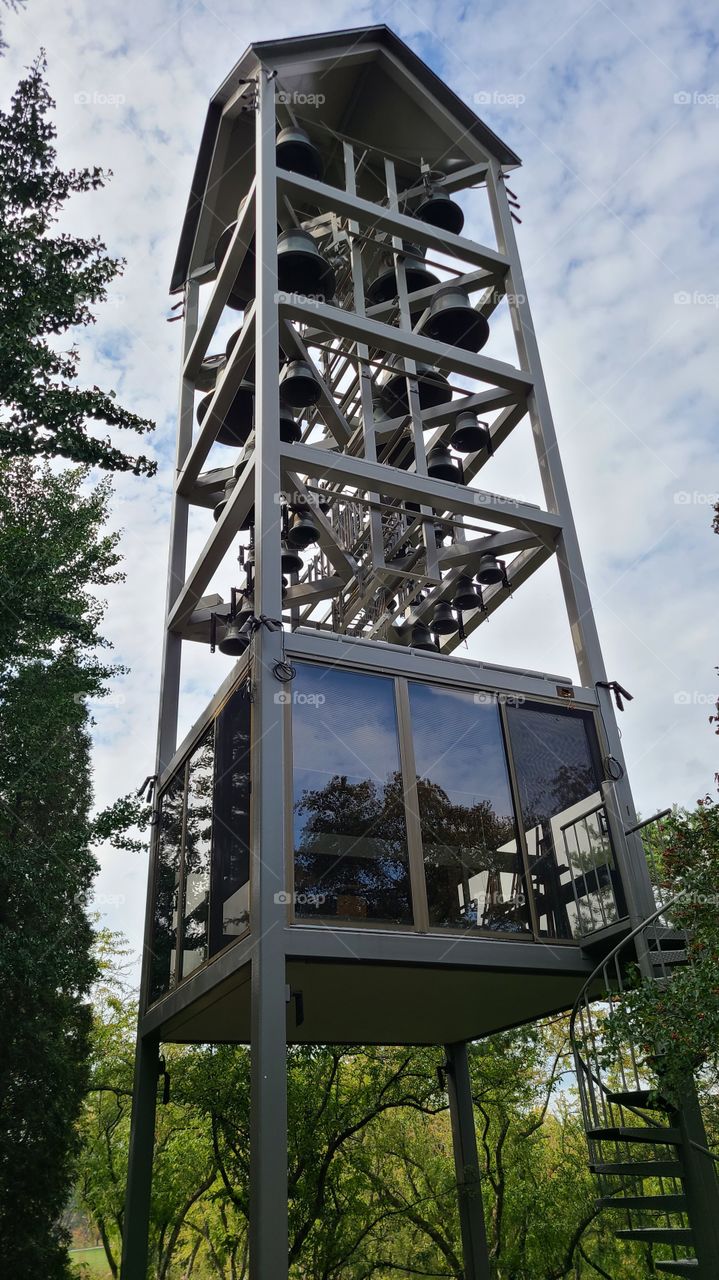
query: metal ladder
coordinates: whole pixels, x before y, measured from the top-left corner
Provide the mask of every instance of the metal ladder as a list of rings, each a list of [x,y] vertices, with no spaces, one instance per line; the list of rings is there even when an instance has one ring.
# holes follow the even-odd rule
[[[631,966],[643,952],[645,969],[657,982],[666,984],[675,965],[687,963],[686,937],[671,929],[664,921],[671,902],[656,911],[629,934],[600,962],[584,985],[574,1005],[570,1020],[570,1037],[592,1171],[598,1178],[601,1207],[618,1215],[617,1238],[651,1245],[656,1272],[714,1280],[719,1274],[719,1263],[710,1271],[699,1262],[684,1169],[685,1146],[675,1106],[662,1097],[660,1079],[629,1043],[612,1060],[608,1060],[606,1026],[613,1010],[623,999],[632,981]]]

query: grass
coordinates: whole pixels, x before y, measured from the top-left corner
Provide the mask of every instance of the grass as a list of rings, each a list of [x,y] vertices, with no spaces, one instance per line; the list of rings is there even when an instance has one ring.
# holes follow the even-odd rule
[[[110,1277],[110,1273],[104,1251],[101,1247],[70,1249],[70,1259],[73,1264],[84,1264],[87,1269],[87,1273],[95,1280],[105,1280]]]

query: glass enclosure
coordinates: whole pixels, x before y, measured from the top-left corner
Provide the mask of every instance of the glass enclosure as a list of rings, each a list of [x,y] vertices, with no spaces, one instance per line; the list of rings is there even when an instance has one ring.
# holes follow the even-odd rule
[[[297,923],[341,921],[346,925],[573,939],[610,925],[627,914],[602,797],[602,760],[593,713],[575,707],[506,696],[297,660],[287,711],[293,882],[286,886]],[[162,792],[158,805],[150,998],[154,1001],[249,928],[250,848],[250,702],[245,686],[231,695]]]

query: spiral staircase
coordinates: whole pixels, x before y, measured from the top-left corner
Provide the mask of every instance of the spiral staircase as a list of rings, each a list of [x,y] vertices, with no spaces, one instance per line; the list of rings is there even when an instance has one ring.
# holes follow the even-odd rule
[[[640,974],[666,986],[675,967],[689,963],[686,935],[672,929],[667,919],[671,902],[655,912],[627,935],[597,966],[575,1002],[570,1021],[570,1036],[592,1171],[597,1177],[602,1208],[613,1215],[617,1238],[647,1245],[649,1273],[691,1276],[699,1280],[716,1280],[719,1275],[719,1225],[715,1208],[719,1203],[712,1155],[708,1150],[693,1085],[679,1107],[662,1096],[660,1078],[629,1043],[610,1053],[606,1034],[609,1019]]]

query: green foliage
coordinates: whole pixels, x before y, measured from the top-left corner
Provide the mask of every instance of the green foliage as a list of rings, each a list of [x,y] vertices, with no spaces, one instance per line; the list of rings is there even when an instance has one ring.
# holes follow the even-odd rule
[[[63,351],[56,339],[75,326],[87,326],[94,321],[91,307],[106,298],[108,284],[121,273],[123,261],[108,256],[100,238],[85,239],[68,233],[50,234],[70,196],[103,187],[109,174],[98,167],[64,171],[56,165],[55,128],[48,116],[54,104],[44,79],[46,61],[41,53],[17,87],[7,112],[0,111],[0,167],[4,176],[0,189],[0,322],[4,336],[0,353],[0,403],[6,411],[0,424],[0,456],[61,457],[115,471],[152,475],[157,465],[143,456],[129,456],[110,442],[87,433],[88,419],[142,434],[152,429],[153,424],[118,405],[113,391],[78,387],[78,353],[75,345]]]

